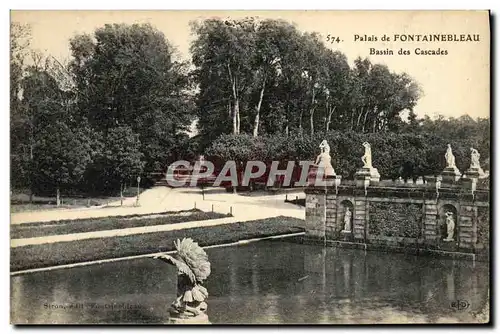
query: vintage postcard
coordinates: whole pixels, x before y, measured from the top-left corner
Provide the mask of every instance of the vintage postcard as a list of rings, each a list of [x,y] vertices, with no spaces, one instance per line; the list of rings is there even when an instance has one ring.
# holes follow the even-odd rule
[[[490,12],[478,11],[13,11],[10,24],[10,164],[11,168],[10,277],[11,324],[350,324],[489,324],[490,315]]]

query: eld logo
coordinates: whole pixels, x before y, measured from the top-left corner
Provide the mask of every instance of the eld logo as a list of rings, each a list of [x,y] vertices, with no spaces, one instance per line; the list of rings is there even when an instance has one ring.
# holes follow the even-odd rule
[[[467,309],[470,305],[468,301],[464,300],[456,300],[451,303],[451,307],[459,311]]]

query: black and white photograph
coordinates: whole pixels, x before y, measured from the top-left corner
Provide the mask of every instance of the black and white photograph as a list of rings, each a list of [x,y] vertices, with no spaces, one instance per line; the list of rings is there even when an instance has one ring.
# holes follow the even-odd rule
[[[490,81],[491,13],[486,10],[343,11],[322,10],[10,10],[10,224],[10,324],[15,325],[389,325],[413,324],[486,325],[491,323],[490,153],[491,124]]]

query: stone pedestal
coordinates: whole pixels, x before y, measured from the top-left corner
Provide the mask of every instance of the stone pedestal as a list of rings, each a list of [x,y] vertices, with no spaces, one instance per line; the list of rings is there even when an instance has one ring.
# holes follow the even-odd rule
[[[438,181],[437,177],[433,176],[424,176],[424,183],[427,184],[431,186],[435,186],[436,182]]]
[[[468,170],[464,172],[464,176],[462,179],[462,183],[463,183],[465,187],[470,188],[472,192],[475,192],[477,186],[477,182],[480,177],[480,176],[485,173],[480,169],[482,168],[469,168]]]
[[[355,182],[357,187],[364,188],[362,187],[366,188],[369,186],[371,177],[368,175],[355,175]]]
[[[484,176],[484,171],[479,167],[475,167],[477,168],[470,168],[464,172],[464,177],[466,178],[473,179],[471,178],[479,179],[483,174]]]
[[[172,316],[168,319],[167,324],[181,324],[196,325],[201,324],[199,325],[207,324],[211,324],[208,318],[208,314],[201,314],[195,317],[182,318],[172,317]]]
[[[363,167],[355,173],[356,185],[359,186],[363,186],[365,185],[365,181],[374,182],[379,182],[380,180],[380,174],[379,174],[377,169],[372,167]]]
[[[335,186],[339,186],[341,183],[342,176],[340,175],[335,175],[328,178],[331,179],[332,179]]]
[[[347,231],[343,230],[339,232],[341,236],[344,241],[349,241],[347,242],[353,241],[353,235],[352,231]]]
[[[331,175],[323,175],[318,181],[317,187],[318,186],[336,186],[340,185],[342,177],[341,175],[329,174]],[[317,166],[313,166],[308,174],[307,183],[308,186],[316,186],[316,178],[321,176],[322,175],[318,175],[318,168]]]
[[[460,171],[455,167],[446,167],[441,174],[443,184],[444,183],[452,183],[457,181],[460,179],[461,175]]]
[[[319,184],[322,185],[331,186],[335,186],[336,182],[336,175],[328,175],[323,177],[323,184]]]

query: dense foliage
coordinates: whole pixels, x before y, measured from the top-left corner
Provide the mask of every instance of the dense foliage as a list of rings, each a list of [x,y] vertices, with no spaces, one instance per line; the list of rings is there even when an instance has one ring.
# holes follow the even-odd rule
[[[371,144],[373,164],[379,171],[383,179],[412,178],[429,175],[437,175],[441,173],[445,166],[444,154],[448,143],[452,143],[457,165],[461,171],[465,171],[470,165],[470,147],[478,147],[481,152],[485,152],[486,158],[482,160],[483,166],[489,168],[489,141],[483,140],[488,134],[489,122],[483,122],[484,132],[480,132],[481,123],[471,128],[476,131],[476,135],[470,130],[468,136],[463,137],[421,129],[417,131],[402,133],[389,132],[385,133],[360,133],[352,131],[332,131],[301,136],[274,135],[254,137],[246,134],[234,135],[222,135],[211,144],[206,153],[208,157],[245,162],[250,160],[279,161],[294,160],[298,161],[305,160],[314,161],[319,153],[319,144],[324,138],[328,141],[331,150],[332,164],[336,173],[342,175],[344,179],[352,178],[354,174],[362,165],[361,157],[364,153],[363,142],[367,141]],[[470,122],[474,125],[475,121],[463,118],[462,122]]]
[[[370,203],[370,218],[369,231],[370,235],[378,236],[399,237],[419,238],[422,221],[422,206],[415,204],[389,203]]]
[[[77,35],[70,40],[71,60],[66,64],[26,49],[28,44],[20,42],[26,39],[27,31],[22,25],[14,24],[12,39],[15,46],[11,60],[12,75],[11,82],[11,130],[11,158],[13,174],[12,181],[14,187],[29,187],[33,192],[50,194],[65,188],[77,188],[89,192],[113,192],[142,175],[164,169],[168,161],[177,159],[187,144],[187,130],[192,120],[193,102],[189,92],[190,82],[186,63],[178,62],[173,59],[175,51],[161,32],[149,25],[133,25],[115,24],[96,29],[93,35]],[[30,65],[25,67],[25,59],[29,60]]]
[[[489,208],[478,208],[477,232],[477,242],[483,244],[485,248],[489,246],[490,236],[490,212]]]
[[[30,49],[30,27],[13,22],[11,26],[10,98],[11,110],[11,181],[14,188],[27,188],[38,194],[52,194],[69,189],[100,194],[119,191],[127,184],[135,184],[138,175],[144,180],[153,172],[163,172],[171,162],[182,158],[192,160],[202,153],[216,160],[313,160],[319,152],[318,145],[325,138],[329,141],[335,170],[347,179],[361,166],[362,142],[369,141],[372,146],[374,166],[378,168],[383,178],[411,177],[439,173],[444,166],[443,154],[448,143],[452,144],[459,170],[468,168],[470,146],[479,149],[483,169],[489,169],[490,119],[474,120],[467,116],[455,119],[418,119],[413,111],[422,93],[418,83],[405,73],[394,73],[386,66],[358,58],[350,65],[345,55],[326,46],[317,33],[300,31],[294,24],[280,20],[247,18],[238,20],[209,19],[192,23],[191,61],[179,61],[175,49],[160,31],[148,24],[107,24],[88,35],[76,35],[68,41],[71,57],[66,63]],[[190,138],[189,133],[194,127],[197,134]]]
[[[196,101],[201,135],[209,142],[224,133],[250,133],[254,136],[261,134],[313,133],[332,129],[365,132],[376,132],[399,129],[403,122],[399,112],[409,110],[411,119],[416,118],[413,109],[421,94],[419,85],[405,73],[392,73],[386,65],[373,64],[367,59],[356,58],[353,69],[349,65],[346,56],[340,52],[327,48],[316,33],[301,33],[293,24],[279,20],[259,20],[248,18],[243,20],[233,21],[213,19],[193,23],[192,28],[197,37],[191,48],[195,68],[194,75],[199,85]]]

